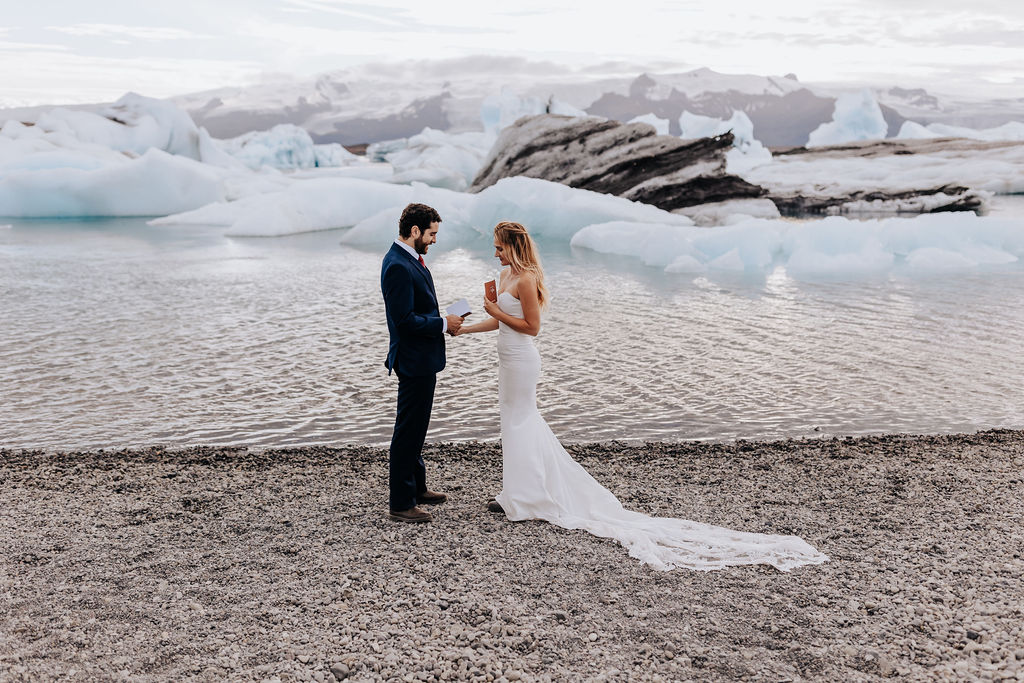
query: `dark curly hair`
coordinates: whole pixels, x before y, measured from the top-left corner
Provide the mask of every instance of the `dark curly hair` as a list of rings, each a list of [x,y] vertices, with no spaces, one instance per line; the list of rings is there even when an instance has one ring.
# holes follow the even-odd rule
[[[411,203],[404,208],[399,223],[399,233],[402,238],[408,238],[411,234],[411,230],[413,226],[419,227],[421,232],[426,232],[432,222],[441,222],[441,217],[435,209],[427,205],[418,203]]]

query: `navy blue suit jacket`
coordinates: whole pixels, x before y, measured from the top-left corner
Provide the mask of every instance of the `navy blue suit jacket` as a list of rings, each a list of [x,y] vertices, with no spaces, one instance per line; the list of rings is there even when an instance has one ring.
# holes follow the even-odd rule
[[[442,318],[439,311],[434,283],[428,270],[396,243],[392,245],[382,262],[381,288],[385,304],[390,343],[385,365],[390,372],[395,369],[400,375],[415,376],[435,374],[445,367],[445,344]]]

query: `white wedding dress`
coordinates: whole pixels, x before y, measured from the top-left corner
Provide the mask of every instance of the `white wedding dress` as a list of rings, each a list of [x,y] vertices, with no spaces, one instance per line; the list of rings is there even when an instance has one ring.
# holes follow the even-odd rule
[[[652,517],[624,509],[616,497],[593,478],[564,449],[537,410],[536,388],[540,373],[540,357],[531,337],[500,323],[497,344],[499,360],[499,394],[503,464],[503,489],[496,498],[510,520],[541,519],[567,529],[583,529],[597,536],[614,539],[627,548],[630,555],[661,571],[676,568],[711,570],[733,565],[768,564],[784,571],[803,565],[821,563],[829,559],[798,537],[741,532],[687,520]],[[508,292],[500,293],[497,302],[503,312],[522,319],[522,304]]]

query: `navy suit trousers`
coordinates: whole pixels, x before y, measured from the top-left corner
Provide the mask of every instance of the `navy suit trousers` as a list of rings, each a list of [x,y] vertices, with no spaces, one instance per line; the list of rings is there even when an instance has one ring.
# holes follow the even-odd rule
[[[425,467],[421,452],[429,424],[436,382],[436,373],[420,376],[409,376],[396,372],[399,380],[396,421],[390,448],[390,509],[397,511],[408,510],[416,505],[418,496],[426,492]]]

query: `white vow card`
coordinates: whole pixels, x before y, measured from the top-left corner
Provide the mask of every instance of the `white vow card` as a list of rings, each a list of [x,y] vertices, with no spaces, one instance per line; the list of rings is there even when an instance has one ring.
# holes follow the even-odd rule
[[[462,298],[446,308],[447,314],[463,317],[470,314],[471,310],[466,299]]]

